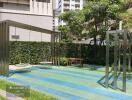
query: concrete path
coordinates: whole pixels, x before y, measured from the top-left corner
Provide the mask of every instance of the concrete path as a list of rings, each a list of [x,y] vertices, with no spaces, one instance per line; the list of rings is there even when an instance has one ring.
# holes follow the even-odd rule
[[[0,96],[1,96],[7,99],[8,100],[24,100],[24,99],[13,94],[7,92],[3,90],[0,90]]]

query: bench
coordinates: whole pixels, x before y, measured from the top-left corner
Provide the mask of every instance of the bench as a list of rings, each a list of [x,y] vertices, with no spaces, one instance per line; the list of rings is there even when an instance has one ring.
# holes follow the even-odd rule
[[[79,63],[83,68],[83,61],[85,61],[81,58],[68,58],[69,62],[69,66],[70,65],[74,63],[77,64]]]

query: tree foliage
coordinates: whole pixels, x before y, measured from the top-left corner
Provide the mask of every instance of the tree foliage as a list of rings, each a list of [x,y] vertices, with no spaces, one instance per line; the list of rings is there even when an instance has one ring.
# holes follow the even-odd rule
[[[59,38],[61,38],[61,42],[72,42],[72,38],[70,34],[69,35],[70,29],[69,31],[69,26],[65,25],[62,26],[61,24],[58,28],[61,33],[61,37]]]
[[[130,0],[126,0],[122,7],[121,13],[119,14],[121,19],[123,22],[123,27],[124,29],[128,29],[128,30],[132,28],[132,1]]]
[[[100,45],[105,38],[105,35],[107,30],[111,28],[109,27],[114,27],[114,29],[116,29],[118,28],[118,24],[120,20],[123,20],[124,24],[124,28],[129,28],[132,26],[131,23],[132,19],[131,15],[132,15],[129,11],[129,14],[127,10],[129,8],[131,8],[132,4],[131,0],[95,0],[86,0],[86,2],[84,8],[81,10],[73,11],[69,11],[62,14],[59,18],[65,22],[66,24],[65,26],[61,26],[61,28],[67,29],[68,26],[68,28],[67,32],[63,32],[62,30],[59,30],[63,33],[69,33],[69,37],[70,36],[77,39],[80,38],[89,38],[87,37],[93,38],[95,46],[97,42],[97,36],[98,36],[100,40]]]
[[[63,13],[59,18],[63,20],[66,24],[67,25],[61,26],[62,29],[62,26],[64,30],[65,27],[65,30],[68,26],[67,34],[68,32],[69,36],[75,38],[73,39],[78,39],[76,38],[81,37],[81,34],[83,30],[83,25],[85,17],[82,11],[68,11],[70,12]],[[62,30],[59,31],[64,32]]]

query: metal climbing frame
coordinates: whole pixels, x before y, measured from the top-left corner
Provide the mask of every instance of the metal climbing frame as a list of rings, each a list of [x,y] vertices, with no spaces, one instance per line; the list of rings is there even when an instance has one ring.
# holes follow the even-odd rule
[[[9,62],[9,51],[8,53],[9,49],[9,37],[8,32],[9,34],[9,28],[7,23],[5,22],[1,22],[0,25],[0,74],[7,74],[8,70],[9,72],[9,66],[8,68]]]
[[[118,30],[114,31],[108,31],[106,35],[106,62],[105,79],[105,86],[107,89],[110,85],[113,89],[119,89],[118,85],[118,81],[117,81],[119,76],[122,74],[122,91],[126,92],[126,75],[127,69],[131,71],[131,51],[132,39],[130,34],[128,34],[128,32],[124,30]],[[113,65],[114,66],[110,67],[110,48],[113,47],[114,47],[114,60]],[[110,80],[110,76],[111,78],[110,74],[112,74],[113,75],[112,82]],[[113,38],[111,42],[110,40],[112,35]],[[128,69],[127,67],[128,64]]]
[[[9,35],[9,27],[11,26],[20,28],[34,31],[39,32],[45,33],[47,34],[51,34],[51,43],[52,45],[51,44],[52,51],[51,49],[52,56],[53,56],[55,52],[54,53],[54,49],[55,45],[54,46],[55,38],[55,34],[59,33],[51,30],[44,29],[39,27],[34,27],[36,26],[29,25],[22,23],[17,22],[9,20],[4,20],[6,21],[1,21],[0,24],[0,75],[7,75],[8,77],[9,71],[9,40],[10,42]]]

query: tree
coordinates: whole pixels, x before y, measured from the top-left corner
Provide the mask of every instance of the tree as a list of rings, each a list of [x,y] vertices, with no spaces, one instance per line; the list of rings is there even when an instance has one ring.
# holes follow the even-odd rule
[[[61,34],[60,39],[61,41],[59,42],[72,42],[72,38],[70,34],[68,33],[70,33],[69,28],[67,25],[62,25],[64,26],[60,25],[58,28],[58,30],[59,30]]]
[[[121,12],[120,13],[120,17],[123,22],[123,28],[128,30],[132,28],[132,8],[131,10],[132,6],[132,1],[130,0],[125,0],[125,3],[123,3]]]
[[[124,24],[124,27],[130,28],[132,26],[131,23],[132,20],[131,19],[132,17],[131,16],[132,14],[130,12],[128,13],[127,9],[131,8],[132,4],[132,1],[130,0],[124,0],[126,1],[120,0],[86,0],[86,3],[84,8],[83,9],[83,10],[74,11],[70,11],[62,14],[59,18],[65,22],[66,22],[66,25],[64,27],[68,26],[68,32],[69,36],[70,36],[76,39],[81,39],[85,37],[88,37],[93,38],[95,47],[97,44],[97,36],[99,37],[100,41],[100,46],[105,39],[106,31],[109,31],[107,30],[111,28],[109,27],[114,27],[114,29],[117,29],[119,25],[118,25],[120,20],[123,20]]]
[[[78,10],[79,11],[70,11],[62,14],[59,18],[65,22],[67,24],[64,26],[60,26],[64,28],[65,27],[66,29],[66,25],[68,27],[68,31],[67,32],[71,38],[72,37],[74,39],[78,39],[82,38],[82,32],[84,28],[83,25],[85,16],[84,15],[82,11]]]
[[[105,38],[106,31],[111,27],[112,21],[113,19],[117,24],[119,20],[119,18],[118,13],[120,9],[121,2],[118,0],[97,0],[99,1],[93,0],[87,0],[87,6],[86,4],[84,9],[85,15],[85,22],[86,20],[85,24],[86,28],[88,31],[88,35],[92,38],[94,39],[94,44],[96,47],[97,43],[97,36],[101,37],[100,38],[100,44],[102,44],[102,42]]]

